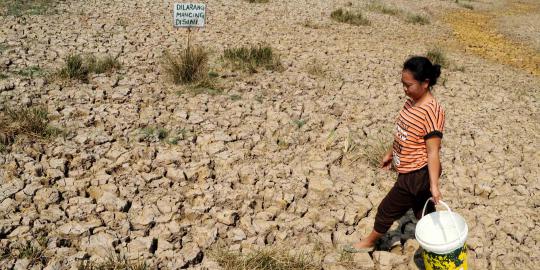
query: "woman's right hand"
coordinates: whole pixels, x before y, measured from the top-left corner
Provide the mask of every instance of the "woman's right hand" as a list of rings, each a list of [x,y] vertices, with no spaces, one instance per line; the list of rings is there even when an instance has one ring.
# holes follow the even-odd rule
[[[391,166],[392,160],[392,151],[388,151],[383,157],[381,162],[380,164],[381,168],[383,168],[389,170]]]
[[[432,195],[433,200],[435,204],[438,204],[441,199],[442,199],[442,195],[438,187],[433,187],[429,189]]]

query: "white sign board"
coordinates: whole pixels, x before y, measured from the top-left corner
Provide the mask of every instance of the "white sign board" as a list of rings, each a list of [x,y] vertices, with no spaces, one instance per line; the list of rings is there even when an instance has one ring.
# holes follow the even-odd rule
[[[206,11],[206,5],[202,3],[175,3],[173,9],[173,23],[174,27],[204,27],[205,23]]]

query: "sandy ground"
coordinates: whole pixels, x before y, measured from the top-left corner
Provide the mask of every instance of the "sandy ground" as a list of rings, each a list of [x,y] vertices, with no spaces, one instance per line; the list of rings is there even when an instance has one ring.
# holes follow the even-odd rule
[[[511,37],[520,41],[520,42],[528,44],[536,49],[537,51],[540,50],[540,34],[535,29],[540,29],[540,4],[536,3],[535,6],[534,2],[524,6],[524,8],[520,10],[519,9],[508,15],[499,17],[497,19],[497,27],[500,32],[507,36]],[[531,12],[533,10],[536,12]]]
[[[271,1],[266,4],[252,4],[242,1],[208,1],[208,27],[195,33],[193,42],[210,50],[211,69],[222,75],[223,95],[191,95],[184,86],[174,86],[165,79],[160,65],[164,50],[176,51],[186,45],[186,31],[173,29],[170,20],[170,1],[96,1],[68,1],[57,6],[58,14],[0,18],[0,43],[4,46],[0,58],[0,68],[9,77],[0,81],[0,108],[44,104],[54,120],[51,124],[65,129],[70,134],[47,143],[20,143],[0,156],[0,244],[3,250],[13,250],[30,240],[47,236],[45,253],[47,269],[75,268],[81,260],[101,260],[111,250],[162,268],[219,269],[207,251],[218,245],[240,252],[271,246],[285,246],[309,252],[323,248],[324,269],[340,269],[339,245],[358,239],[370,231],[378,204],[394,182],[395,175],[372,168],[362,154],[382,140],[390,144],[394,118],[405,100],[399,79],[401,63],[410,55],[423,54],[435,46],[444,48],[450,62],[434,92],[446,110],[447,119],[442,151],[443,175],[441,181],[444,200],[466,218],[469,228],[469,264],[476,269],[534,269],[540,256],[539,103],[538,31],[529,30],[539,23],[537,4],[531,0],[516,14],[505,12],[514,2],[472,1],[473,11],[450,1],[386,1],[387,5],[430,17],[430,25],[408,24],[404,18],[366,10],[366,1]],[[415,220],[407,217],[395,223],[374,254],[356,256],[357,269],[418,269],[417,242],[413,240]],[[50,72],[59,69],[68,53],[116,54],[125,67],[114,74],[93,76],[89,83],[67,83],[17,75],[17,71],[34,65]],[[260,43],[270,44],[282,58],[283,72],[264,71],[254,74],[231,71],[218,61],[225,48]],[[330,11],[340,7],[364,10],[371,26],[352,26],[330,20]],[[139,140],[144,127],[165,128],[179,143]],[[482,44],[462,31],[467,25],[455,20],[461,15],[465,24],[476,18],[485,31]],[[8,256],[1,262],[2,268],[30,269],[29,259]],[[316,64],[325,74],[310,74]]]

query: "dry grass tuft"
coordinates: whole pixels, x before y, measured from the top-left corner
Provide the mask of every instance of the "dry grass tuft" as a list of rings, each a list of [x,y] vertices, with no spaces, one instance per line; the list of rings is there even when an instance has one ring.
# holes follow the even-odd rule
[[[223,250],[215,250],[210,253],[210,255],[225,270],[318,270],[322,268],[321,264],[310,254],[304,253],[300,253],[297,255],[290,255],[287,250],[276,248],[268,248],[266,249],[257,250],[245,255],[235,252]]]
[[[353,254],[349,252],[341,251],[340,251],[338,260],[339,264],[347,268],[348,269],[355,269],[355,264],[353,256]]]
[[[409,23],[414,24],[425,25],[430,24],[430,21],[428,17],[418,14],[408,14],[406,20]]]
[[[27,259],[29,262],[28,267],[38,268],[40,269],[47,265],[49,258],[45,254],[47,246],[48,238],[43,236],[40,236],[31,241],[27,241],[23,243],[14,243],[5,248],[0,251],[0,261],[6,260]]]
[[[345,11],[341,8],[340,8],[336,10],[334,10],[331,14],[331,18],[336,21],[343,23],[345,23],[357,26],[364,25],[370,25],[370,21],[364,17],[362,13],[358,11],[358,12]]]
[[[157,142],[161,141],[165,139],[169,136],[169,132],[167,129],[160,127],[154,128],[156,127],[146,127],[140,130],[139,138],[139,141],[152,142]]]
[[[78,54],[70,54],[65,59],[65,67],[60,70],[59,75],[64,78],[75,79],[85,82],[89,81],[88,80],[88,76],[90,72],[87,65],[83,64],[83,57]]]
[[[174,84],[185,84],[201,82],[208,79],[208,53],[201,47],[188,47],[182,51],[177,55],[173,55],[165,50],[164,57],[163,67],[166,74]]]
[[[115,58],[109,55],[106,56],[102,58],[98,58],[92,55],[86,59],[89,71],[96,74],[100,74],[110,72],[114,70],[118,70],[122,68],[122,66],[120,62]]]
[[[440,48],[432,48],[427,52],[426,57],[434,64],[438,64],[442,67],[447,67],[448,65],[448,61],[444,51]]]
[[[386,142],[382,139],[378,138],[379,139],[373,139],[368,143],[366,147],[361,150],[361,157],[363,157],[371,167],[376,168],[380,168],[380,163],[383,157],[390,148],[390,144]]]
[[[467,9],[473,10],[474,8],[474,6],[469,3],[465,3],[461,1],[457,0],[454,2],[458,4],[458,5]]]
[[[92,73],[98,74],[111,72],[119,69],[123,66],[121,64],[116,58],[107,55],[102,58],[98,58],[93,55],[89,55],[84,57],[79,54],[69,54],[65,59],[65,66],[59,71],[58,75],[63,78],[74,79],[84,82],[88,82],[88,76]]]
[[[235,68],[244,70],[248,71],[252,73],[256,73],[260,67],[264,68],[268,70],[274,70],[278,71],[282,69],[282,65],[278,55],[276,54],[270,46],[262,45],[253,45],[249,47],[245,47],[229,48],[224,51],[222,58],[229,63]]]
[[[402,10],[394,7],[388,6],[382,3],[373,2],[369,4],[368,4],[367,8],[372,11],[375,11],[384,14],[395,16],[402,14],[403,12]]]
[[[316,60],[312,60],[306,67],[306,69],[307,73],[315,77],[324,77],[326,76],[326,72],[324,68],[323,69],[323,65],[320,61]]]
[[[63,132],[57,128],[52,127],[48,125],[49,120],[47,111],[40,107],[35,107],[33,108],[24,108],[15,110],[8,108],[3,111],[0,111],[0,144],[5,150],[5,147],[14,143],[18,137],[23,136],[35,139],[41,139],[48,138],[59,135]]]
[[[86,260],[81,262],[77,267],[77,270],[139,270],[156,269],[150,267],[146,262],[142,261],[131,261],[121,255],[111,251],[110,255],[105,261],[101,263],[97,263]]]
[[[300,24],[304,27],[314,29],[319,29],[324,28],[327,26],[311,21],[312,20],[307,20]]]

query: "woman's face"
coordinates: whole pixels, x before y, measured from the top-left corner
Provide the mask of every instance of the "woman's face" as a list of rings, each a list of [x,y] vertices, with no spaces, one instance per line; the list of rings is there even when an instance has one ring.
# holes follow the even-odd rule
[[[428,91],[429,87],[429,80],[426,80],[422,82],[416,80],[413,75],[410,71],[406,69],[402,71],[402,79],[403,89],[406,95],[414,100],[418,100],[419,99]]]

